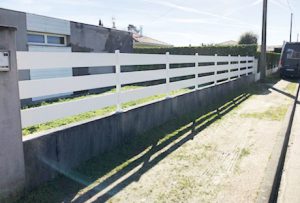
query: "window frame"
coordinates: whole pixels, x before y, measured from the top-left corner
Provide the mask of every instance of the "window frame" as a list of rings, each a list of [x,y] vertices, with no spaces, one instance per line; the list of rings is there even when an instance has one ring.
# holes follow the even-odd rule
[[[27,38],[27,42],[31,44],[46,44],[46,43],[45,35],[44,34],[36,33],[27,33]],[[29,42],[28,39],[29,37],[28,36],[31,35],[42,36],[44,40],[44,42],[43,43],[37,42]]]
[[[52,46],[56,46],[63,47],[67,46],[67,42],[66,41],[67,37],[66,35],[54,34],[48,33],[32,32],[28,31],[30,32],[27,32],[27,37],[30,33],[30,35],[42,35],[44,38],[44,43],[30,42],[28,40],[28,36],[27,39],[27,43],[30,45],[37,45]],[[58,44],[48,43],[48,36],[53,37],[63,37],[64,41],[64,43],[62,44]]]

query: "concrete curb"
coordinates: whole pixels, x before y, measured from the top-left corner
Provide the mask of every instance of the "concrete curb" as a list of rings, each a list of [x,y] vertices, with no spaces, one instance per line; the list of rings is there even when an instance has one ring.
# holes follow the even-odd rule
[[[291,128],[291,127],[293,120],[292,118],[294,114],[295,108],[295,102],[292,102],[286,114],[279,134],[278,135],[277,141],[274,147],[267,166],[266,170],[266,174],[262,182],[257,199],[258,203],[272,202],[276,202],[277,201],[272,198],[274,191],[274,184],[278,183],[278,181],[280,182],[278,175],[278,170],[280,166],[284,161],[284,157],[282,157],[285,145],[288,144],[288,139]],[[297,95],[298,89],[297,87],[297,91],[295,93],[295,98]]]
[[[299,185],[299,175],[298,177],[299,170],[296,172],[290,172],[297,168],[295,165],[298,161],[298,155],[295,161],[295,154],[297,154],[297,150],[295,153],[295,150],[299,148],[298,147],[299,143],[298,138],[299,127],[297,127],[299,123],[300,122],[296,122],[299,120],[299,103],[298,103],[300,96],[299,98],[300,83],[299,86],[296,99],[294,103],[295,103],[295,109],[292,126],[291,125],[290,137],[287,145],[286,154],[281,174],[281,179],[280,184],[278,190],[277,198],[277,202],[299,202],[299,189],[297,189]],[[288,179],[292,177],[294,182],[288,182]],[[289,175],[292,174],[292,176]]]

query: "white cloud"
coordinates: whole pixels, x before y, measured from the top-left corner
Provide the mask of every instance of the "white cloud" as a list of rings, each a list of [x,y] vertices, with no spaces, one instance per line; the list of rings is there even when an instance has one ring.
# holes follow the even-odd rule
[[[145,34],[151,37],[177,45],[182,45],[206,43],[224,41],[232,39],[237,39],[241,33],[252,30],[258,34],[261,33],[262,0],[85,0],[81,1],[77,0],[0,0],[0,7],[27,12],[92,24],[97,24],[100,17],[104,21],[104,25],[110,27],[112,15],[116,17],[117,28],[125,28],[128,24],[143,25]],[[290,14],[290,10],[286,0],[269,0],[268,17],[268,43],[273,44],[280,44],[283,40],[288,38]],[[299,14],[300,0],[289,0],[291,7],[295,10],[294,37],[299,31],[299,27],[296,22],[300,22]]]
[[[149,3],[161,5],[172,8],[176,9],[190,13],[193,13],[202,15],[210,17],[218,20],[220,23],[224,24],[224,22],[228,22],[232,23],[228,25],[232,25],[233,22],[237,27],[240,26],[248,26],[253,27],[257,25],[250,24],[242,21],[236,18],[231,18],[225,15],[218,15],[220,14],[204,11],[200,11],[199,9],[191,8],[193,7],[184,6],[166,1],[150,0],[142,0]],[[256,1],[250,6],[254,6],[258,4],[261,0],[258,0]]]
[[[226,16],[230,16],[235,13],[240,12],[243,10],[248,9],[252,7],[254,7],[262,3],[263,0],[257,0],[253,2],[254,3],[244,5],[239,7],[233,8],[228,12],[227,12]]]
[[[281,0],[270,0],[270,3],[275,5],[279,7],[288,11],[290,11],[290,10],[287,4],[285,3],[287,3],[286,0],[284,4]]]
[[[235,19],[226,17],[226,16],[219,15],[211,12],[201,11],[198,9],[197,9],[190,7],[180,5],[165,1],[148,0],[144,0],[145,2],[157,4],[172,8],[187,12],[198,14],[199,14],[212,17],[218,18],[222,18],[228,20],[236,21]]]

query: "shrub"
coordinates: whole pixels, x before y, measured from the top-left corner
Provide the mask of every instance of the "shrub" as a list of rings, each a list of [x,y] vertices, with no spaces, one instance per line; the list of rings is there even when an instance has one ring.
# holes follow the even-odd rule
[[[157,54],[164,54],[167,52],[171,53],[169,54],[180,55],[195,55],[193,54],[197,53],[200,55],[214,55],[216,54],[225,56],[227,55],[238,56],[236,55],[247,56],[245,55],[251,56],[255,56],[258,60],[261,53],[257,51],[257,45],[238,45],[236,46],[212,46],[190,47],[181,47],[159,48],[134,48],[134,53]],[[272,52],[268,52],[267,55],[267,68],[270,69],[275,67],[278,66],[280,58],[280,54],[278,53]]]
[[[224,56],[229,55],[235,56],[239,55],[244,56],[248,55],[249,56],[253,56],[256,54],[257,50],[257,45],[239,45],[235,46],[210,46],[188,47],[181,47],[159,48],[134,48],[134,53],[156,54],[164,54],[168,51],[170,54],[179,55],[193,55],[197,53],[200,55],[214,55],[216,54]]]
[[[242,45],[248,45],[257,44],[258,38],[259,37],[255,34],[251,32],[245,32],[247,33],[242,34],[239,40],[239,44]]]
[[[271,69],[277,67],[279,65],[280,57],[281,54],[273,52],[267,52],[266,56],[267,62],[267,69]],[[257,52],[256,55],[256,57],[259,61],[260,59],[260,52]]]

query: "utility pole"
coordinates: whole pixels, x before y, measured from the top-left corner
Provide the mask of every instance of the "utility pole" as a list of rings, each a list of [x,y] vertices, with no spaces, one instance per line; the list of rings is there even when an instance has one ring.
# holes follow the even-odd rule
[[[290,42],[292,42],[292,35],[293,21],[293,13],[291,13],[291,17],[290,28]]]
[[[297,35],[297,42],[299,42],[299,32]]]
[[[262,27],[262,36],[261,49],[260,62],[260,66],[261,80],[263,81],[265,79],[266,75],[266,45],[267,27],[267,0],[264,0],[263,3],[263,10]]]

